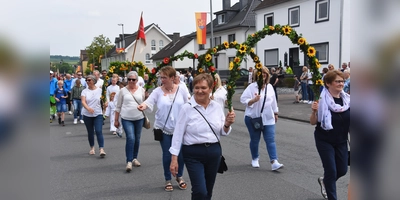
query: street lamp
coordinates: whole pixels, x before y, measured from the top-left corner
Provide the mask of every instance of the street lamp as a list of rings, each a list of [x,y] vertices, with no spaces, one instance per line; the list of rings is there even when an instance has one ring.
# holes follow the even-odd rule
[[[124,49],[123,56],[123,60],[125,60],[125,45],[124,30],[124,24],[120,23],[122,24],[118,24],[118,26],[122,26],[122,48]]]

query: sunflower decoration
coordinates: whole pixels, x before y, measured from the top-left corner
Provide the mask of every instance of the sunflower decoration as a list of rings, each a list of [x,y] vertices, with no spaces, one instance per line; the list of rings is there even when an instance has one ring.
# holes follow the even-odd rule
[[[205,58],[206,62],[210,62],[212,58],[213,57],[209,54],[206,54]]]
[[[284,26],[282,29],[284,34],[287,35],[289,35],[291,33],[292,29],[290,26]]]
[[[247,49],[247,46],[243,44],[240,44],[239,50],[238,51],[242,54],[246,53]]]
[[[199,68],[198,71],[200,73],[204,73],[204,69],[203,68]]]
[[[236,57],[235,56],[234,61],[236,64],[240,64],[241,60],[241,58],[240,57]]]
[[[268,26],[269,30],[274,31],[275,30],[274,26],[269,26],[269,28]]]
[[[323,85],[323,81],[320,79],[318,79],[315,83],[316,85],[321,86]]]
[[[229,44],[226,40],[223,44],[223,45],[225,48],[226,49],[230,48],[229,47]]]
[[[233,44],[231,45],[236,46],[237,45],[237,41],[236,40],[230,43]]]
[[[306,43],[306,39],[302,37],[298,39],[298,44],[301,45],[305,44]]]
[[[257,62],[255,66],[255,67],[257,70],[261,70],[262,69],[262,65],[261,62]]]
[[[233,62],[230,62],[229,67],[230,72],[232,70],[234,66]]]
[[[214,54],[218,52],[217,49],[218,48],[213,48],[213,52]]]
[[[308,47],[307,51],[307,55],[310,57],[314,57],[316,53],[316,51],[314,47],[310,46],[311,47]]]
[[[259,60],[259,57],[257,56],[256,56],[252,59],[256,62],[260,61]]]
[[[318,59],[316,57],[314,61],[315,62],[315,66],[319,69],[321,65]]]

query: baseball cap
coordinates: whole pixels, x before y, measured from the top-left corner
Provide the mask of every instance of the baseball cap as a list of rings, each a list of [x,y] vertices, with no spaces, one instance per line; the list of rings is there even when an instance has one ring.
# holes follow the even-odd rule
[[[53,74],[53,71],[50,70],[50,74]]]

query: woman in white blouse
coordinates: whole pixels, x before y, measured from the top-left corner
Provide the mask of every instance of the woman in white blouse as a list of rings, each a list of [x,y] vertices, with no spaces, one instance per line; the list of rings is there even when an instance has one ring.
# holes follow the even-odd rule
[[[120,116],[122,125],[122,126],[126,135],[126,144],[125,148],[126,154],[126,171],[129,172],[132,170],[132,165],[138,168],[141,164],[137,159],[139,148],[142,129],[144,121],[144,116],[142,112],[137,109],[138,105],[145,100],[145,90],[141,87],[137,86],[136,82],[138,81],[138,75],[136,71],[130,71],[127,76],[128,85],[120,90],[118,95],[117,104],[115,112],[115,116],[114,125],[117,129],[120,126],[119,121]]]
[[[222,86],[220,76],[217,74],[215,74],[215,79],[216,83],[215,88],[216,88],[214,94],[210,98],[214,100],[221,105],[222,112],[224,113],[225,103],[227,99],[227,90]]]
[[[221,158],[221,149],[219,144],[219,139],[221,135],[227,136],[231,131],[231,125],[235,119],[235,115],[234,111],[229,112],[226,117],[223,112],[219,103],[209,98],[212,91],[213,83],[214,82],[212,76],[208,74],[200,74],[195,77],[193,81],[194,87],[194,94],[189,103],[182,106],[175,129],[170,150],[172,157],[170,167],[171,173],[175,176],[180,173],[178,170],[181,165],[178,161],[178,156],[182,151],[184,160],[192,185],[192,199],[211,199],[217,172]]]
[[[171,181],[172,177],[169,168],[171,158],[171,154],[169,151],[171,144],[173,133],[178,120],[177,119],[179,113],[182,107],[188,100],[188,94],[184,88],[179,88],[179,86],[173,83],[176,76],[176,72],[174,68],[170,66],[167,66],[160,69],[159,72],[162,85],[163,86],[155,88],[147,100],[137,108],[142,111],[148,108],[152,111],[155,105],[157,108],[155,115],[154,129],[161,129],[163,133],[163,138],[160,143],[163,154],[162,159],[164,171],[165,185],[165,191],[173,191],[173,187]],[[184,167],[182,155],[179,155],[179,164],[180,164],[176,180],[180,189],[185,189],[188,187],[182,177]]]
[[[252,166],[256,168],[260,167],[259,162],[259,145],[262,132],[269,156],[272,170],[275,171],[283,167],[283,164],[278,163],[278,158],[276,149],[275,136],[275,124],[278,118],[278,108],[274,90],[271,84],[269,84],[270,75],[267,67],[263,67],[261,71],[263,78],[263,82],[260,94],[259,92],[259,88],[257,84],[257,76],[255,76],[255,81],[249,85],[245,90],[240,98],[240,102],[246,106],[245,113],[245,118],[244,120],[249,132],[250,138],[250,150],[252,158]],[[262,116],[262,129],[256,129],[251,121],[252,118],[256,118]],[[265,94],[266,93],[264,108],[262,114],[261,112],[264,100]],[[256,75],[258,71],[257,69],[254,73]]]
[[[94,134],[96,134],[98,145],[99,145],[100,157],[104,157],[106,154],[104,150],[104,139],[102,133],[103,119],[103,115],[100,103],[101,100],[102,90],[101,88],[95,86],[97,81],[95,76],[91,75],[86,77],[87,88],[82,91],[81,96],[81,102],[83,107],[81,113],[83,115],[83,119],[88,133],[88,138],[91,150],[90,148],[89,155],[95,155],[94,140]]]

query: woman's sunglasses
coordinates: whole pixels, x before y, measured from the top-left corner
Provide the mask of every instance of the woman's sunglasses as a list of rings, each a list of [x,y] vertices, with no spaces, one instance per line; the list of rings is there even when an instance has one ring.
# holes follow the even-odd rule
[[[133,82],[137,80],[138,79],[133,79],[129,78],[126,80],[130,81],[134,81]]]

